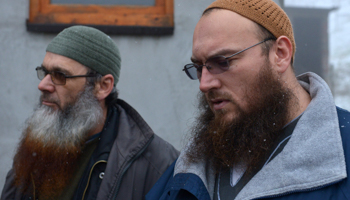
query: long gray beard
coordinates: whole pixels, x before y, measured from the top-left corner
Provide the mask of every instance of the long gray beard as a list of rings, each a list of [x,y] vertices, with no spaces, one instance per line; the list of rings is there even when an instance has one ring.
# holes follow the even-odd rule
[[[80,144],[87,138],[87,134],[101,123],[103,123],[103,111],[98,101],[93,94],[93,86],[86,86],[83,92],[78,97],[76,101],[72,105],[68,105],[65,110],[55,110],[48,106],[42,105],[38,105],[31,117],[27,118],[25,130],[31,130],[26,132],[31,139],[41,141],[43,144],[52,145],[59,147],[72,147]]]

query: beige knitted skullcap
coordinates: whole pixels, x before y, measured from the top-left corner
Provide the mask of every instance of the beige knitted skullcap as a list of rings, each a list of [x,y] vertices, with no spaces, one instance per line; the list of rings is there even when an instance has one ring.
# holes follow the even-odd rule
[[[292,25],[286,13],[276,3],[271,0],[217,0],[208,6],[204,12],[209,9],[213,8],[217,8],[230,10],[239,14],[259,24],[268,30],[277,38],[283,35],[289,38],[293,46],[293,55],[292,59],[294,59],[294,55],[296,50],[296,46],[294,38]]]

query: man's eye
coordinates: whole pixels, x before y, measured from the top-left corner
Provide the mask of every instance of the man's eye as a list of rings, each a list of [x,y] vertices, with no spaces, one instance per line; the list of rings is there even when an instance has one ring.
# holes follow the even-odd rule
[[[227,66],[227,61],[225,60],[219,60],[217,63],[218,66],[223,67]]]
[[[53,74],[53,76],[57,79],[64,79],[65,78],[65,74],[61,72],[55,71],[51,73]]]
[[[214,58],[209,62],[210,64],[215,66],[218,67],[226,67],[227,65],[228,64],[226,59],[224,58],[218,57],[220,58]]]

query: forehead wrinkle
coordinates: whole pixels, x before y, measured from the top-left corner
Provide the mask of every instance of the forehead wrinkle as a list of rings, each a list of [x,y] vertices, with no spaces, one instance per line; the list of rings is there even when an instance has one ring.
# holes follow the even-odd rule
[[[229,48],[223,48],[221,49],[220,49],[216,51],[215,51],[209,56],[207,57],[210,58],[218,56],[226,56],[224,57],[231,55],[240,51],[241,50]]]
[[[61,67],[57,65],[55,65],[51,67],[50,68],[49,70],[48,67],[43,64],[41,64],[42,67],[49,71],[58,71],[63,73],[67,75],[71,75],[72,73],[68,70]]]
[[[88,71],[88,67],[87,67],[75,60],[68,57],[59,55],[60,54],[56,54],[49,52],[46,53],[42,66],[43,65],[47,68],[45,69],[59,71],[67,74],[68,75],[73,75],[77,73],[80,74]]]
[[[222,9],[218,9],[214,11],[216,12],[211,12],[206,15],[202,16],[196,27],[195,32],[193,38],[193,42],[195,46],[193,46],[194,51],[193,55],[196,55],[197,58],[206,59],[216,56],[221,55],[226,56],[226,57],[238,52],[250,46],[250,41],[258,37],[256,35],[257,27],[256,23],[234,12],[227,10]]]
[[[54,71],[58,71],[63,73],[67,75],[71,75],[72,73],[68,70],[58,66],[53,66],[52,69]]]

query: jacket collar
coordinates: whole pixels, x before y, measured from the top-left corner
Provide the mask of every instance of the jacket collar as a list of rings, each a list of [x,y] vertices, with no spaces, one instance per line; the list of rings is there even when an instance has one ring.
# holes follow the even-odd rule
[[[124,101],[119,98],[117,102],[114,106],[116,107],[119,114],[118,119],[118,132],[116,138],[113,142],[113,146],[109,155],[108,162],[106,169],[105,174],[109,174],[112,176],[105,176],[101,184],[97,199],[107,199],[105,195],[112,196],[117,186],[121,179],[123,174],[134,157],[140,153],[149,143],[154,137],[154,133],[137,111]]]
[[[100,141],[94,153],[93,157],[93,161],[95,162],[99,160],[107,160],[115,139],[117,135],[118,131],[118,125],[119,119],[118,113],[116,107],[112,106],[110,106],[108,110],[107,117],[104,127],[101,133],[100,134]]]

